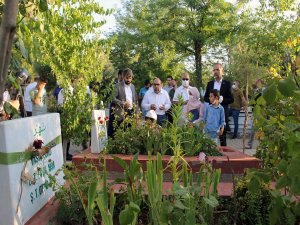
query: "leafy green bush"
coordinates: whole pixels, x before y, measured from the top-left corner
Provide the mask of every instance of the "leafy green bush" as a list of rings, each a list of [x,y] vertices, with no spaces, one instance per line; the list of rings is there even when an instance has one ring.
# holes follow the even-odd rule
[[[94,179],[95,179],[96,175],[94,171],[90,169],[85,172],[84,176],[71,164],[65,164],[63,170],[65,174],[64,179],[70,184],[68,187],[64,186],[61,186],[54,196],[58,199],[60,203],[56,217],[57,222],[61,224],[71,225],[76,224],[87,224],[87,217],[85,213],[81,199],[83,196],[87,196],[88,191],[91,184]],[[77,182],[69,182],[72,180]],[[97,216],[99,218],[99,212]]]
[[[159,127],[154,128],[146,124],[142,126],[141,122],[131,121],[131,126],[124,129],[122,124],[115,134],[114,139],[109,139],[106,149],[109,153],[114,154],[134,154],[138,153],[143,154],[148,154],[148,151],[154,151],[156,152],[161,150],[161,144],[163,140],[165,134],[163,129]],[[127,123],[129,119],[124,122]]]
[[[235,220],[236,224],[259,225],[265,225],[269,224],[269,210],[271,202],[271,194],[268,187],[263,185],[259,185],[256,192],[251,192],[248,187],[250,182],[244,178],[238,182],[235,188],[233,199],[230,205],[229,211],[229,215],[231,215],[233,221]]]
[[[300,65],[296,66],[296,59],[300,59],[298,54],[300,47],[299,37],[296,37],[291,44],[286,56],[285,69],[279,66],[277,70],[273,68],[273,73],[269,78],[266,88],[264,89],[262,97],[258,98],[256,104],[254,111],[256,126],[261,135],[261,142],[256,155],[261,158],[263,163],[262,169],[250,171],[247,176],[250,181],[250,185],[255,192],[256,186],[263,183],[267,185],[274,181],[275,187],[269,191],[272,195],[272,202],[269,211],[270,224],[288,224],[293,225],[299,223],[300,219],[300,205],[299,201],[300,189],[300,153],[299,149],[300,139],[300,106],[299,102],[300,96],[300,78],[299,73]]]
[[[217,146],[214,141],[206,137],[199,127],[186,125],[179,126],[178,123],[168,124],[166,126],[162,127],[149,123],[142,125],[141,120],[137,115],[137,118],[126,118],[125,120],[117,130],[113,139],[108,139],[108,144],[106,149],[109,154],[134,154],[138,153],[143,154],[148,154],[149,151],[152,154],[159,152],[163,154],[173,155],[172,147],[176,141],[178,145],[179,145],[185,155],[190,156],[197,156],[201,152],[205,152],[206,155],[213,156],[221,155],[218,150]],[[176,140],[174,140],[174,136],[176,136]],[[125,130],[124,127],[128,127]]]

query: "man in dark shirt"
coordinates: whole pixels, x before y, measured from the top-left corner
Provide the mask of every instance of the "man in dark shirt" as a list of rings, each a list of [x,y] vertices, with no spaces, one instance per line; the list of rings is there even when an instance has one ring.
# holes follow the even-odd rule
[[[226,128],[225,128],[223,133],[220,137],[220,144],[221,146],[225,146],[227,145],[226,140],[226,131],[228,131],[229,127],[228,122],[229,104],[233,103],[234,100],[232,95],[231,88],[231,83],[228,81],[223,79],[224,71],[223,67],[220,63],[216,63],[213,68],[214,80],[208,82],[204,98],[205,102],[209,102],[209,94],[211,90],[215,89],[219,91],[220,93],[220,102],[224,109],[225,114],[225,118]]]

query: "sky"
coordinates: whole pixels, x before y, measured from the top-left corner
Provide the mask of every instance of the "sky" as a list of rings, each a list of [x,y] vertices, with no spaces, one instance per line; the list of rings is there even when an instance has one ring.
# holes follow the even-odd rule
[[[121,5],[121,0],[95,0],[100,3],[100,5],[104,7],[104,9],[112,9],[110,8],[116,9],[121,8],[122,4]],[[113,31],[115,27],[115,23],[116,23],[115,19],[113,15],[109,15],[111,16],[105,16],[106,24],[105,24],[101,27],[101,31],[105,33],[108,32]],[[259,0],[251,0],[249,4],[251,8],[252,7],[256,7],[259,3]],[[234,3],[237,1],[235,0],[225,0],[228,2]],[[102,18],[104,17],[100,18],[98,19],[104,19]],[[299,4],[300,4],[300,0],[299,0]]]
[[[101,31],[105,33],[105,32],[109,32],[114,30],[115,26],[115,20],[114,15],[109,15],[111,16],[107,16],[99,18],[100,19],[105,18],[106,22],[106,24],[101,27]],[[96,2],[99,2],[101,6],[102,6],[106,9],[111,9],[109,8],[117,9],[121,7],[121,0],[96,0]],[[252,7],[257,5],[259,0],[251,0],[251,5]],[[237,1],[235,0],[226,0],[229,2],[234,3]]]
[[[121,0],[96,0],[96,2],[99,2],[102,7],[103,5],[104,9],[109,9],[111,8],[116,9],[121,7]],[[101,30],[104,32],[108,32],[113,31],[113,30],[115,26],[115,20],[114,15],[109,15],[111,16],[105,16],[106,24],[101,27]]]

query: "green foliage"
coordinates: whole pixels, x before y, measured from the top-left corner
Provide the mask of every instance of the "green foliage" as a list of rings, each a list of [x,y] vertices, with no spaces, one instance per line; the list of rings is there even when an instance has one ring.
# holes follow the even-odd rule
[[[147,164],[147,170],[145,174],[145,179],[147,187],[148,193],[148,199],[151,217],[150,217],[153,224],[156,225],[163,224],[165,223],[160,223],[161,219],[162,197],[163,197],[162,193],[163,189],[163,171],[161,154],[159,152],[157,155],[157,160],[153,160],[149,158]]]
[[[234,195],[232,201],[229,206],[229,215],[232,215],[231,219],[235,221],[236,224],[259,225],[265,225],[269,224],[269,210],[271,203],[271,194],[268,187],[264,185],[259,184],[255,187],[256,191],[252,193],[249,188],[249,180],[244,178],[239,180],[236,186],[234,191]]]
[[[124,182],[126,182],[127,186],[127,192],[128,202],[132,202],[133,203],[139,207],[142,201],[142,189],[143,171],[141,166],[137,159],[138,159],[138,154],[135,154],[129,165],[123,160],[122,159],[115,156],[112,156],[115,161],[124,169],[125,177]],[[120,182],[120,181],[124,181],[119,179],[116,181]]]
[[[9,119],[16,119],[21,118],[21,117],[17,109],[13,107],[10,103],[6,102],[3,105],[4,112],[9,115]]]
[[[119,221],[121,225],[136,224],[137,218],[137,216],[140,211],[140,210],[139,206],[132,202],[128,203],[130,204],[126,204],[125,209],[120,212],[119,217]]]
[[[150,151],[156,152],[161,150],[161,146],[163,135],[163,130],[159,127],[154,128],[149,124],[142,125],[141,118],[126,118],[124,122],[120,126],[117,130],[115,134],[114,139],[108,139],[108,143],[106,148],[109,153],[114,154],[122,153],[123,154],[134,154],[138,153],[142,154],[146,154]],[[130,126],[125,129],[124,128],[129,122]]]
[[[88,35],[92,34],[97,37],[99,34],[97,30],[103,25],[103,22],[96,22],[93,14],[98,14],[100,15],[105,13],[104,9],[92,0],[87,1],[77,1],[77,3],[68,1],[55,1],[50,9],[46,13],[39,15],[44,19],[40,23],[29,24],[36,30],[42,25],[43,27],[32,40],[35,44],[36,48],[34,52],[38,61],[46,62],[54,71],[57,75],[57,79],[67,87],[66,83],[63,81],[73,78],[78,78],[84,75],[83,81],[87,84],[94,79],[97,80],[101,79],[101,72],[106,61],[107,61],[103,44]]]
[[[287,42],[290,42],[291,38],[299,33],[299,19],[296,17],[298,9],[297,10],[298,5],[297,1],[271,1],[261,0],[257,6],[252,8],[241,7],[240,9],[239,22],[236,28],[235,32],[231,33],[224,47],[229,57],[229,72],[232,79],[239,80],[241,85],[248,83],[251,85],[256,79],[260,78],[264,80],[272,72],[273,68],[281,70],[284,67],[286,67],[286,48]]]
[[[66,224],[85,224],[85,222],[89,224],[98,224],[101,215],[101,221],[106,225],[113,225],[113,216],[115,203],[116,199],[114,195],[114,190],[109,188],[107,183],[106,162],[105,162],[100,166],[102,170],[101,173],[94,165],[88,164],[82,164],[83,168],[85,168],[84,174],[71,164],[69,165],[64,165],[63,171],[65,175],[64,179],[70,184],[68,187],[64,186],[58,186],[54,177],[52,178],[53,188],[58,190],[56,193],[56,197],[60,202],[60,207],[57,216],[57,221]]]
[[[77,195],[76,194],[74,189],[69,189],[71,190],[61,190],[57,193],[56,194],[56,198],[60,200],[60,204],[56,215],[56,220],[61,224],[84,224],[86,217],[80,201]]]
[[[186,125],[183,125],[181,119],[181,106],[179,105],[173,108],[173,124],[167,123],[167,126],[160,127],[154,124],[150,123],[141,124],[141,119],[138,115],[133,118],[126,118],[125,120],[117,130],[113,139],[109,139],[106,149],[109,153],[114,154],[122,153],[123,154],[137,154],[135,153],[144,154],[155,154],[160,151],[163,154],[175,155],[176,150],[180,149],[181,153],[188,156],[197,156],[200,152],[204,152],[207,156],[215,156],[220,154],[215,143],[206,137],[199,127]],[[127,126],[126,123],[131,125],[125,129],[123,128]]]
[[[80,80],[80,84],[76,85],[74,93],[75,100],[69,96],[65,102],[61,119],[63,127],[62,131],[65,139],[74,139],[77,144],[89,139],[91,111],[101,100],[109,100],[114,75],[114,71],[108,60],[110,45],[108,42],[98,40],[100,33],[100,28],[104,23],[104,21],[96,21],[95,17],[98,15],[107,15],[111,13],[111,10],[105,10],[95,0],[69,1],[54,0],[48,1],[44,0],[42,1],[20,1],[20,20],[13,58],[14,68],[18,68],[22,63],[29,67],[29,71],[33,74],[33,67],[37,64],[44,64],[50,66],[55,76],[48,76],[49,83],[46,87],[48,91],[54,87],[56,81],[60,82],[60,86],[67,90],[71,84],[72,79]],[[90,99],[85,97],[86,91],[86,86],[92,82],[99,83],[98,93]],[[101,83],[103,75],[105,77]]]
[[[263,94],[264,101],[257,101],[257,105],[254,112],[257,118],[256,126],[262,134],[262,138],[261,143],[256,154],[263,160],[263,169],[259,171],[251,171],[248,176],[249,177],[252,191],[256,191],[255,184],[267,183],[275,181],[275,189],[269,192],[272,194],[270,210],[270,224],[294,224],[300,219],[297,213],[297,201],[295,201],[299,195],[300,178],[298,173],[300,160],[299,146],[300,142],[300,130],[299,109],[300,89],[298,72],[294,60],[288,59],[287,70],[275,71],[270,80]],[[299,47],[298,40],[296,37],[295,45],[292,45],[290,51],[298,51]],[[281,77],[278,73],[282,73]]]
[[[73,139],[76,144],[81,144],[87,141],[90,137],[91,125],[92,123],[91,119],[92,111],[96,104],[96,99],[93,95],[85,94],[86,87],[82,85],[74,88],[80,91],[74,93],[73,95],[65,90],[64,91],[65,104],[63,106],[60,110],[61,112],[61,119],[62,133],[64,137],[67,140]]]
[[[46,79],[47,83],[45,87],[48,92],[53,89],[56,85],[55,75],[50,67],[50,66],[43,64],[35,63],[33,67],[37,77],[40,77]]]
[[[212,224],[213,215],[213,211],[218,205],[217,195],[216,188],[219,182],[220,176],[220,170],[213,171],[210,165],[203,165],[197,175],[197,181],[193,182],[192,174],[185,173],[185,178],[182,178],[187,181],[182,185],[177,182],[173,183],[172,187],[170,191],[169,196],[164,199],[161,212],[161,224],[204,224]]]
[[[200,152],[204,152],[207,156],[216,156],[221,155],[218,150],[217,146],[214,141],[213,141],[205,136],[200,127],[186,125],[184,126],[178,130],[178,133],[181,134],[181,138],[182,140],[181,144],[185,154],[188,156],[195,156],[199,155]]]
[[[111,188],[109,191],[107,188],[107,178],[106,165],[106,161],[104,161],[103,170],[102,184],[98,186],[100,186],[100,191],[99,195],[96,200],[98,208],[99,208],[101,214],[102,222],[105,225],[113,225],[113,220],[114,208],[116,200],[115,196],[114,195],[114,190]]]
[[[278,85],[278,89],[282,95],[286,96],[287,97],[292,97],[294,93],[294,92],[296,89],[296,84],[292,77],[287,77],[287,78],[280,80],[279,79]]]
[[[132,224],[136,224],[138,219],[138,214],[140,211],[140,206],[142,202],[142,187],[143,175],[143,171],[140,164],[137,159],[139,154],[135,154],[129,165],[125,161],[120,158],[113,156],[114,160],[124,169],[125,179],[117,179],[116,182],[125,182],[126,186],[125,190],[127,194],[126,195],[127,197],[126,202],[129,202],[129,204],[125,204],[125,208],[120,212],[119,217],[120,224],[125,224],[123,225]]]
[[[64,179],[70,184],[69,187],[64,186],[60,186],[58,190],[55,195],[60,202],[60,207],[57,216],[57,220],[62,223],[73,224],[84,224],[85,221],[89,219],[87,218],[95,216],[92,214],[94,209],[91,206],[91,200],[89,200],[90,207],[87,212],[88,193],[90,192],[90,199],[93,194],[92,188],[90,188],[95,181],[97,175],[93,169],[91,171],[91,166],[87,167],[89,170],[85,172],[85,176],[82,176],[76,167],[72,165],[64,165],[63,170],[65,175]]]
[[[147,1],[135,0],[135,1],[124,1],[123,11],[118,12],[117,21],[118,31],[116,34],[118,38],[115,51],[120,58],[112,59],[117,66],[130,65],[138,76],[146,74],[150,77],[158,76],[165,80],[167,75],[179,76],[186,60],[191,61],[192,58],[194,68],[196,72],[195,86],[201,86],[202,82],[202,55],[206,52],[207,48],[210,44],[222,42],[234,28],[236,23],[237,15],[234,5],[225,1],[204,1],[200,2],[196,0],[191,1],[183,0],[162,0],[158,1],[148,0]]]
[[[161,155],[159,152],[155,158],[149,155],[147,163],[147,170],[143,172],[140,165],[137,160],[137,155],[134,156],[132,161],[128,164],[120,158],[113,157],[124,169],[125,175],[125,180],[116,179],[115,182],[109,183],[107,181],[106,163],[99,160],[100,170],[94,165],[85,163],[81,165],[84,169],[84,172],[79,170],[71,164],[65,165],[63,169],[65,175],[65,179],[69,186],[61,186],[56,183],[55,176],[50,177],[52,187],[56,191],[56,197],[60,202],[60,207],[57,216],[57,222],[65,224],[102,224],[109,225],[116,224],[115,218],[119,220],[120,224],[144,224],[150,222],[154,224],[212,224],[213,214],[214,209],[218,206],[217,193],[217,187],[220,177],[220,170],[213,171],[211,165],[206,164],[201,167],[195,181],[191,173],[186,166],[183,166],[183,174],[178,182],[174,182],[171,188],[164,197],[163,188],[163,179],[164,175]],[[112,185],[119,182],[125,184],[125,188],[119,194],[115,197]],[[118,207],[123,208],[119,213]],[[144,186],[141,182],[145,182]],[[122,197],[126,195],[125,199]]]

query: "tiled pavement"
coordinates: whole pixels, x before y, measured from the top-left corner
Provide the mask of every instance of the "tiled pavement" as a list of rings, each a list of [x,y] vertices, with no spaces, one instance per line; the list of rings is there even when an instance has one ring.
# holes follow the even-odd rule
[[[235,139],[230,139],[231,135],[228,135],[227,138],[227,146],[229,146],[242,152],[243,152],[243,138],[241,137],[239,137]],[[253,144],[252,149],[245,149],[245,153],[252,156],[253,155],[255,154],[257,146],[259,145],[259,141],[258,140],[254,140]],[[247,146],[248,140],[246,137],[245,143]]]

